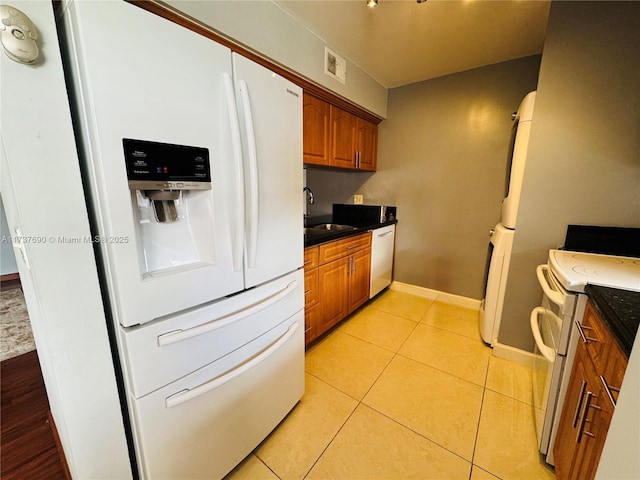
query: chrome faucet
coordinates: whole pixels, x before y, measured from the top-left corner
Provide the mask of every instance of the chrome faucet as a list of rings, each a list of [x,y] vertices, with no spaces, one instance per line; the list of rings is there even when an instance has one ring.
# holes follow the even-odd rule
[[[313,193],[309,187],[304,187],[303,190],[303,192],[308,192],[309,196],[308,201],[309,204],[314,204],[314,197]]]

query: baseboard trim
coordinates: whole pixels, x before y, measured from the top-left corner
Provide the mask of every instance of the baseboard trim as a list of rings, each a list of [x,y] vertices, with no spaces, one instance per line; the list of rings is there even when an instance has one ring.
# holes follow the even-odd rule
[[[433,300],[436,300],[469,309],[480,310],[481,300],[469,298],[414,285],[393,281],[389,289]],[[532,364],[534,354],[511,346],[495,342],[492,351],[493,356],[518,363],[528,367]]]
[[[11,273],[9,274],[0,275],[0,289],[4,290],[8,290],[14,288],[21,288],[21,283],[19,273]]]
[[[493,347],[492,355],[496,357],[504,359],[521,364],[528,367],[531,366],[533,360],[534,354],[514,347],[496,342]]]
[[[410,294],[433,300],[438,300],[450,304],[470,309],[479,310],[480,308],[481,301],[479,300],[452,294],[414,285],[393,281],[389,289]]]
[[[48,422],[50,426],[58,454],[61,466],[65,476],[65,480],[72,480],[72,479],[64,451],[62,445],[55,422],[52,415],[50,409],[47,413]]]

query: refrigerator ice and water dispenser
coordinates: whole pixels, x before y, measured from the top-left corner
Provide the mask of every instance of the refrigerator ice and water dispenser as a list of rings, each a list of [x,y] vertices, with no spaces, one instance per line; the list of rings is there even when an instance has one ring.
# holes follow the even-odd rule
[[[209,150],[204,148],[130,139],[123,139],[128,182],[136,224],[136,232],[143,278],[160,274],[163,270],[179,267],[194,267],[203,263],[215,263],[215,251],[211,243],[213,224],[213,197],[211,193],[211,180]]]

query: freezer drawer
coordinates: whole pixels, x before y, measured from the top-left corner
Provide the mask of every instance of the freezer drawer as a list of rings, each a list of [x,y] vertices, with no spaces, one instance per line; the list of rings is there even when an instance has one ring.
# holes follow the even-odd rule
[[[303,270],[298,270],[266,284],[228,298],[138,327],[126,329],[120,327],[120,337],[128,369],[129,388],[135,397],[139,398],[192,372],[243,346],[304,308],[304,285]]]
[[[221,478],[232,469],[266,437],[296,404],[304,392],[304,317],[302,311],[259,338],[213,363],[187,376],[140,399],[131,398],[135,439],[138,445],[138,459],[143,478],[156,479],[216,479]]]

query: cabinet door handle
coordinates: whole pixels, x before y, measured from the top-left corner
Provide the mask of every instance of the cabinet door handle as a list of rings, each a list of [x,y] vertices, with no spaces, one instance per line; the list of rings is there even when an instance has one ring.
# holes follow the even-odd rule
[[[347,250],[351,250],[360,246],[357,244],[354,244],[350,245],[344,248]]]
[[[595,342],[599,342],[598,338],[590,337],[586,336],[584,330],[586,329],[590,329],[590,327],[584,327],[579,323],[577,319],[574,321],[576,328],[577,328],[582,340],[585,344],[589,342],[590,341]]]
[[[591,422],[587,418],[589,409],[601,410],[601,407],[597,405],[591,403],[591,400],[597,396],[591,392],[588,392],[586,402],[583,411],[583,415],[581,421],[580,427],[576,438],[576,443],[579,443],[582,435],[585,435],[593,438],[596,436],[591,432],[585,430],[586,424]]]
[[[592,392],[586,392],[586,400],[582,409],[582,416],[581,414],[580,424],[578,428],[576,439],[576,443],[580,443],[581,438],[583,433],[586,422],[586,418],[589,407],[590,402],[593,395]]]
[[[592,433],[588,431],[584,430],[582,431],[582,435],[586,435],[592,438],[596,436]]]
[[[585,390],[587,385],[587,381],[583,380],[581,385],[580,392],[573,419],[572,426],[574,428],[577,426],[579,415],[584,397]]]
[[[602,376],[600,376],[600,379],[605,391],[608,398],[610,402],[615,409],[616,405],[616,402],[614,398],[613,399],[612,391],[618,392],[621,390],[618,388],[612,387],[608,385],[605,378]]]

